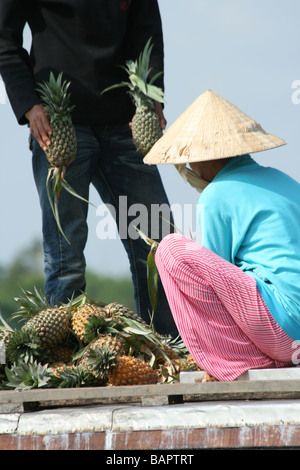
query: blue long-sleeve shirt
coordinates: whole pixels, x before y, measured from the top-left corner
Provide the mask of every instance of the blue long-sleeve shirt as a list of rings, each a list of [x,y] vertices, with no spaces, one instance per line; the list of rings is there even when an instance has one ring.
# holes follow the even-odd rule
[[[203,245],[238,267],[247,274],[253,276],[265,302],[276,321],[289,336],[296,340],[300,340],[300,184],[279,170],[261,166],[248,155],[231,159],[201,194],[199,201],[198,218]]]

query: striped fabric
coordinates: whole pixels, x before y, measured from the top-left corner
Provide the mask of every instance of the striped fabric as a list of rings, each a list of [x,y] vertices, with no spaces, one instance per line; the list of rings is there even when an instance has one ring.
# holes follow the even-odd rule
[[[217,379],[223,381],[232,381],[249,369],[256,368],[287,367],[292,365],[293,341],[277,324],[267,308],[256,286],[255,280],[243,272],[239,268],[223,259],[200,244],[179,234],[172,234],[164,238],[158,248],[156,255],[156,264],[178,329],[185,344],[199,366]]]

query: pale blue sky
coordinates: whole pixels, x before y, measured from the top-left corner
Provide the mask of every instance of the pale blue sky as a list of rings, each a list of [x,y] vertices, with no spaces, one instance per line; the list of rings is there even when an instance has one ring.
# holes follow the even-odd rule
[[[287,140],[288,146],[255,155],[255,159],[265,165],[273,166],[289,174],[300,182],[299,141],[299,122],[300,104],[292,103],[292,96],[296,91],[291,85],[300,78],[299,62],[300,52],[300,30],[299,26],[300,0],[185,0],[159,0],[164,30],[165,50],[166,117],[169,125],[204,91],[209,88],[230,101],[259,122],[264,129]],[[39,204],[31,170],[31,156],[27,146],[28,128],[18,126],[8,102],[0,105],[1,138],[0,143],[1,233],[0,265],[6,264],[35,238],[41,238],[41,221]],[[89,238],[86,251],[87,265],[98,272],[116,275],[129,273],[128,261],[119,240],[98,240],[96,230],[99,219],[92,207],[89,212]],[[171,204],[197,203],[198,194],[184,183],[172,166],[159,166]],[[25,47],[30,48],[30,35],[27,27],[24,34]],[[97,205],[101,203],[93,189],[89,198]]]

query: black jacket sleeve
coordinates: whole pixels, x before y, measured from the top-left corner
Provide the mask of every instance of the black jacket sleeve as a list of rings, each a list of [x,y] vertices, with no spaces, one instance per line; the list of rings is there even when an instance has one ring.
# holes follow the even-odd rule
[[[3,79],[10,102],[17,119],[20,124],[26,124],[28,122],[24,115],[34,105],[39,103],[39,97],[35,90],[35,83],[28,53],[23,47],[23,31],[26,21],[26,9],[28,9],[27,0],[0,0],[0,73]]]
[[[128,26],[129,36],[128,40],[131,53],[131,58],[137,58],[144,48],[145,45],[149,38],[152,37],[153,47],[150,62],[151,71],[150,76],[152,76],[159,72],[164,72],[164,50],[162,26],[161,17],[157,0],[132,0],[129,17],[129,28]],[[163,74],[156,80],[156,85],[164,89],[164,79]]]

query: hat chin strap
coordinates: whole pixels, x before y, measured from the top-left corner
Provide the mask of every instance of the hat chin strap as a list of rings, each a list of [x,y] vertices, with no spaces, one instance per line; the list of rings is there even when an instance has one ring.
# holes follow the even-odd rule
[[[185,164],[176,164],[174,165],[177,170],[182,178],[183,178],[185,182],[187,182],[194,188],[199,192],[201,192],[206,188],[209,183],[194,172],[191,169],[187,168]]]

